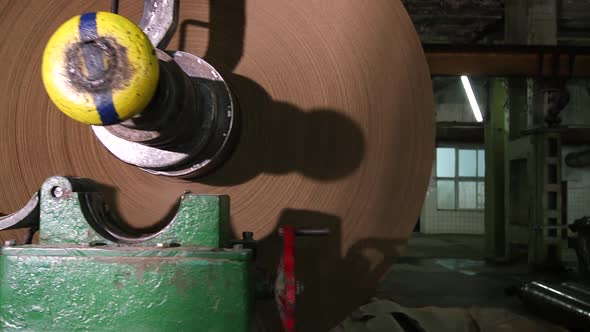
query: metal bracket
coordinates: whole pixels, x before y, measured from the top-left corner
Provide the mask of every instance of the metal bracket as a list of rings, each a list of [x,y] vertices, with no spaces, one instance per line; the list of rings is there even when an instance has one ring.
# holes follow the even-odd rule
[[[178,0],[144,0],[143,16],[140,21],[139,26],[148,37],[154,46],[160,49],[165,49],[174,34],[178,24]]]
[[[228,196],[200,195],[186,193],[181,197],[176,213],[172,219],[162,220],[152,230],[133,230],[118,218],[105,202],[97,184],[87,179],[55,176],[46,180],[38,193],[34,195],[24,208],[0,219],[0,229],[29,228],[39,229],[41,244],[117,245],[154,246],[191,246],[220,248],[225,246],[229,236],[229,200]]]
[[[38,226],[40,217],[39,200],[39,193],[35,193],[32,197],[23,208],[9,215],[0,217],[0,230],[5,230],[19,228],[26,228]]]

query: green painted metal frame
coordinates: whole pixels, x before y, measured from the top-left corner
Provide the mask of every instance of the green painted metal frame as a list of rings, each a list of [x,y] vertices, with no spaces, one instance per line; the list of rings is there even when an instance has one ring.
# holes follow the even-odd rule
[[[102,235],[99,227],[90,225],[89,220],[104,220],[95,214],[109,210],[92,209],[88,202],[102,202],[96,187],[91,182],[59,177],[47,179],[40,192],[40,245],[26,245],[0,248],[0,330],[11,331],[249,331],[253,299],[252,254],[248,249],[223,249],[229,221],[229,203],[227,197],[186,194],[181,199],[176,217],[161,229],[148,236],[144,241],[122,244]],[[52,193],[56,186],[63,188],[63,194],[56,198]],[[160,243],[181,245],[177,247],[161,247]]]
[[[51,177],[43,184],[40,191],[40,244],[87,244],[96,242],[112,245],[121,242],[106,234],[101,225],[109,224],[111,228],[118,227],[124,229],[121,221],[117,220],[106,205],[99,187],[88,180],[71,179],[63,177]],[[129,238],[135,245],[151,246],[161,243],[174,243],[186,246],[221,247],[226,245],[229,237],[229,196],[199,195],[187,193],[181,197],[176,215],[167,225],[151,234],[145,234],[140,238]],[[60,197],[54,197],[53,190],[58,187],[63,191]]]

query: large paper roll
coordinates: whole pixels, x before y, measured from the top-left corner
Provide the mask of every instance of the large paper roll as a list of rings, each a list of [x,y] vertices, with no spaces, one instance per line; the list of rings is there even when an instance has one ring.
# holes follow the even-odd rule
[[[259,264],[273,272],[280,256],[280,240],[272,234],[281,223],[332,228],[332,236],[297,240],[296,274],[306,288],[296,304],[300,331],[325,331],[371,295],[380,278],[399,255],[418,218],[432,166],[434,146],[434,110],[430,76],[417,34],[400,1],[290,0],[205,0],[181,1],[179,27],[169,47],[202,56],[222,73],[237,99],[241,113],[241,138],[231,158],[213,174],[192,181],[153,176],[114,158],[93,135],[91,128],[66,118],[48,99],[41,80],[41,56],[47,40],[60,24],[79,13],[109,9],[109,1],[5,1],[0,1],[0,136],[0,212],[9,213],[22,207],[48,176],[61,175],[88,177],[107,186],[107,193],[121,216],[134,227],[147,227],[166,217],[184,191],[208,194],[228,194],[231,199],[231,221],[236,237],[243,231],[252,231],[260,241]],[[142,12],[143,1],[121,1],[120,13],[138,22]],[[273,320],[277,312],[270,304],[258,314],[265,320]],[[19,238],[19,231],[4,231],[2,239]]]

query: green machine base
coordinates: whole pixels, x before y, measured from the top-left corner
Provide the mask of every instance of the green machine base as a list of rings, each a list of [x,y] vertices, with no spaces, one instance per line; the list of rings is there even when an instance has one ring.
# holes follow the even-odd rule
[[[251,271],[252,263],[252,251],[238,246],[234,249],[226,247],[228,243],[229,199],[225,196],[214,196],[186,194],[181,198],[176,216],[156,230],[142,233],[125,228],[109,210],[95,184],[89,180],[60,177],[52,177],[45,182],[40,190],[22,210],[0,219],[0,229],[29,227],[40,231],[38,245],[17,245],[8,242],[0,250],[0,330],[6,331],[248,331],[253,300]]]

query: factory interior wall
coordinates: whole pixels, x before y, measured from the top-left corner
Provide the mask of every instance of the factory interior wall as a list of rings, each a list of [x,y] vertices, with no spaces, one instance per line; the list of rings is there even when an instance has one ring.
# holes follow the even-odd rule
[[[569,225],[575,220],[585,216],[590,216],[590,168],[572,168],[567,166],[564,161],[566,155],[571,152],[575,152],[590,149],[590,145],[586,145],[582,146],[562,146],[562,180],[567,182],[567,220]]]
[[[434,167],[420,217],[420,232],[430,234],[440,233],[459,234],[484,234],[484,211],[471,211],[459,210],[451,211],[437,209],[437,196],[435,172]],[[590,168],[570,168],[562,161],[562,180],[568,182],[567,197],[567,220],[570,224],[575,220],[584,216],[590,216]],[[473,122],[472,114],[456,78],[438,79],[447,85],[436,94],[436,105],[437,121],[448,121]],[[585,126],[590,125],[590,114],[587,110],[586,105],[590,104],[590,83],[586,80],[570,80],[567,85],[571,100],[561,114],[562,124],[568,126]],[[481,108],[485,109],[487,95],[483,89],[484,83],[476,81],[473,85]],[[590,149],[590,145],[564,146],[562,150],[562,159],[570,152]]]
[[[590,216],[590,168],[572,168],[567,166],[564,161],[568,153],[590,149],[590,145],[562,145],[562,181],[567,181],[567,220],[569,224],[575,220],[584,216]],[[567,88],[570,94],[570,101],[561,113],[562,125],[567,126],[586,126],[590,125],[590,114],[587,107],[590,103],[590,81],[582,79],[574,79],[567,82]]]
[[[563,126],[586,126],[590,125],[590,112],[588,112],[588,106],[590,103],[590,80],[584,79],[573,79],[567,82],[566,87],[570,95],[570,100],[569,102],[560,114]]]
[[[484,210],[477,211],[455,210],[456,211],[440,210],[437,207],[437,196],[435,172],[433,168],[428,188],[420,218],[420,232],[428,234],[444,233],[455,234],[484,234]]]
[[[484,234],[484,210],[438,210],[437,200],[436,168],[434,165],[420,217],[420,232],[428,234]],[[477,123],[466,96],[459,77],[434,77],[433,82],[433,88],[435,96],[436,122]],[[487,78],[473,79],[471,83],[482,113],[486,111],[487,103]],[[438,142],[445,146],[454,147],[466,146],[464,144],[456,144],[445,142]],[[483,148],[483,142],[479,143],[469,148]],[[433,164],[436,165],[436,159]]]

